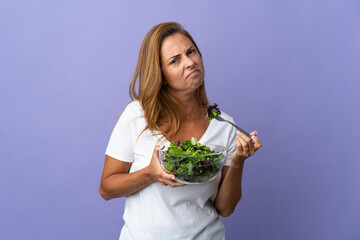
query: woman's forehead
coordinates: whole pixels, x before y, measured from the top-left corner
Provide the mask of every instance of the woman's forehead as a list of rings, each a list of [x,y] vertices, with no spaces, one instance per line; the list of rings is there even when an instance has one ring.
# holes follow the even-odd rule
[[[176,33],[164,39],[162,44],[161,49],[162,56],[166,57],[170,57],[184,52],[194,45],[189,38],[184,35],[180,33]]]

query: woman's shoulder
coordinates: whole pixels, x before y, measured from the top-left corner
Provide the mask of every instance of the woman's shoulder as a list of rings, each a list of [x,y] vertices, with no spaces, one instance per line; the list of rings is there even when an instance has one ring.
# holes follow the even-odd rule
[[[139,101],[138,100],[134,100],[134,101],[129,102],[125,107],[121,113],[120,116],[124,115],[137,117],[143,115],[143,110]]]
[[[140,102],[137,100],[135,100],[130,102],[126,105],[125,109],[130,110],[142,110],[142,108]]]

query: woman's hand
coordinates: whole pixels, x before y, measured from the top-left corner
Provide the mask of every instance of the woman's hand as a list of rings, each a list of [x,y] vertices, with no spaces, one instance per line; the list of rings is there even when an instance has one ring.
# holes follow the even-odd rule
[[[236,151],[232,154],[231,158],[233,164],[242,164],[245,160],[246,159],[251,156],[261,147],[262,147],[262,143],[261,142],[257,136],[256,137],[257,133],[258,132],[254,131],[250,133],[251,138],[244,134],[238,131],[237,130],[236,147]]]
[[[155,145],[151,161],[149,167],[151,173],[154,179],[164,186],[168,185],[172,187],[184,186],[185,184],[180,183],[175,181],[175,176],[172,174],[167,173],[160,165],[159,152],[161,150],[165,147],[163,146]]]

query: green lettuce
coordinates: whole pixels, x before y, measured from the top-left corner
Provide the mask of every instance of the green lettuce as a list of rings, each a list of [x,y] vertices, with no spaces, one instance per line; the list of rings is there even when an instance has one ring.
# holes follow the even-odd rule
[[[163,161],[166,169],[171,173],[176,175],[177,179],[189,182],[199,183],[207,180],[219,171],[221,167],[221,161],[225,154],[212,151],[207,145],[201,145],[195,137],[190,140],[185,140],[180,146],[180,142],[171,142],[169,147],[164,153]]]

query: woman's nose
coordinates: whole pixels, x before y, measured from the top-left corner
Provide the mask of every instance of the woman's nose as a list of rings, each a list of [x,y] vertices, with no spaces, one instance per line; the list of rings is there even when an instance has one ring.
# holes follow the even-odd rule
[[[193,59],[192,58],[187,56],[185,60],[186,68],[190,68],[194,67],[195,63]]]

